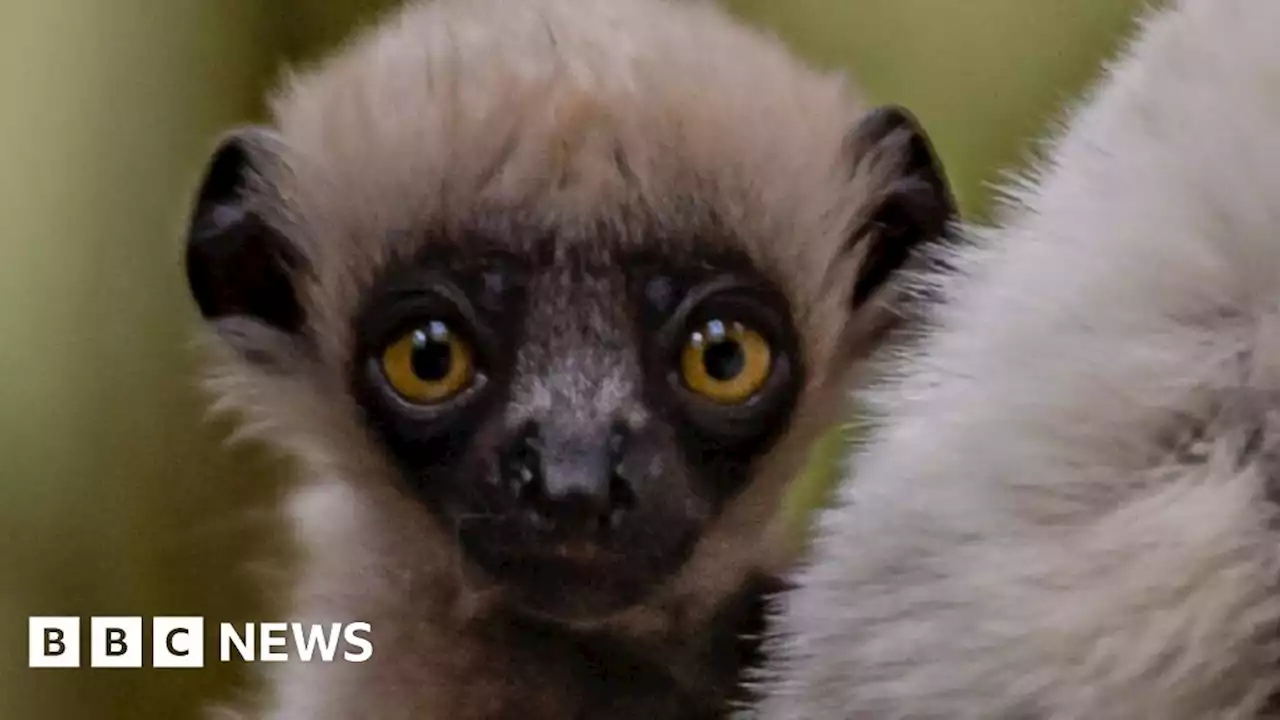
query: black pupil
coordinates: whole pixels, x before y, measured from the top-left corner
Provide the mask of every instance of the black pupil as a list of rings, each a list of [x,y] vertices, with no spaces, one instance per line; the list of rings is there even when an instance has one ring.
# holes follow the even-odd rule
[[[746,361],[745,355],[742,345],[735,340],[725,339],[710,345],[704,350],[703,361],[707,374],[716,381],[725,382],[737,377],[743,371]]]
[[[452,363],[452,354],[447,332],[436,329],[435,333],[420,329],[415,331],[413,342],[414,346],[411,359],[413,373],[421,380],[431,382],[441,381],[449,375]]]

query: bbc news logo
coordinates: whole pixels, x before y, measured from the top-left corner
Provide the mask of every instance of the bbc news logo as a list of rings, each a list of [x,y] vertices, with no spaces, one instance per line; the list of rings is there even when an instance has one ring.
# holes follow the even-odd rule
[[[224,664],[235,659],[246,662],[366,662],[373,654],[369,624],[364,622],[319,624],[268,622],[244,624],[221,623],[218,628],[218,660]],[[143,668],[143,651],[147,643],[142,617],[91,617],[88,627],[89,668]],[[150,668],[200,668],[205,666],[205,620],[200,617],[154,617],[150,624]],[[82,666],[82,623],[80,617],[29,617],[29,668],[78,668]]]

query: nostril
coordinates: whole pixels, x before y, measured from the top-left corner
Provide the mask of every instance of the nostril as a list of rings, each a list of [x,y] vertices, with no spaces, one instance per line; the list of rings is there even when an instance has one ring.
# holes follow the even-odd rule
[[[620,463],[611,468],[608,489],[608,502],[598,519],[598,530],[602,533],[608,533],[617,529],[628,511],[634,507],[636,499],[634,491],[630,483],[624,476],[624,468]]]
[[[525,424],[508,446],[502,462],[502,472],[504,479],[522,502],[532,502],[542,493],[541,482],[541,457],[537,425],[531,422]]]
[[[621,424],[615,424],[611,431],[609,439],[609,484],[608,488],[609,500],[609,514],[612,524],[616,524],[619,514],[634,507],[636,500],[635,490],[628,476],[628,469],[626,461],[627,446],[631,437],[629,429]]]

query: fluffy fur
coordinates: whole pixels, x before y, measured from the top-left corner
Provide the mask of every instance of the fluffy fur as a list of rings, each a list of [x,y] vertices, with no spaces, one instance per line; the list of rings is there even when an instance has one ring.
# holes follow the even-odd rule
[[[883,424],[852,462],[855,473],[820,523],[815,555],[784,602],[764,688],[771,695],[755,715],[764,720],[890,718],[1109,720],[1274,717],[1280,659],[1280,210],[1280,4],[1255,0],[1186,0],[1146,18],[1138,36],[1076,112],[1033,178],[1010,189],[1010,205],[997,228],[975,231],[973,246],[946,259],[958,272],[938,281],[945,302],[930,311],[936,328],[898,367],[900,379],[877,393]]]
[[[879,144],[850,132],[866,109],[841,79],[812,72],[777,44],[731,21],[711,4],[647,0],[445,0],[412,4],[323,64],[290,80],[272,102],[274,126],[220,156],[234,163],[260,153],[242,202],[196,223],[195,288],[214,330],[210,387],[221,407],[243,414],[245,434],[266,439],[301,459],[303,480],[290,495],[286,511],[306,556],[291,598],[291,618],[372,623],[374,656],[366,665],[289,663],[275,668],[263,716],[276,720],[417,719],[714,717],[721,712],[736,683],[712,657],[734,654],[744,588],[780,561],[771,522],[781,493],[815,435],[836,417],[849,371],[893,315],[881,292],[865,303],[850,299],[857,278],[885,263],[870,238],[890,226],[873,216],[892,197],[896,218],[919,219],[921,179],[908,176],[927,148],[889,122]],[[788,302],[806,369],[792,423],[751,471],[751,482],[708,525],[685,565],[640,605],[571,636],[511,621],[501,593],[476,576],[455,547],[453,532],[404,493],[403,480],[364,422],[348,385],[356,347],[353,317],[384,267],[421,256],[426,243],[455,242],[477,228],[519,254],[529,226],[555,229],[555,258],[585,256],[606,269],[624,249],[651,245],[678,261],[688,249],[734,248],[776,283]],[[634,392],[623,365],[605,374],[587,343],[570,352],[556,343],[617,342],[622,324],[606,293],[587,294],[580,270],[567,266],[526,321],[551,339],[543,350],[566,362],[551,396],[517,387],[515,415],[561,401],[567,423]],[[225,260],[200,234],[251,213],[285,239],[300,313],[289,312],[285,292],[255,306],[281,327],[218,308]],[[236,194],[226,187],[206,187],[202,202]],[[662,682],[645,685],[656,667]]]

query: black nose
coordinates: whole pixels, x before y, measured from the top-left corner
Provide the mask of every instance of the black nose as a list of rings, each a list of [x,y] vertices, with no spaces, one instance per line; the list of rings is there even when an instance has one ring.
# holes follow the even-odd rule
[[[544,432],[537,423],[528,423],[510,442],[504,455],[503,474],[525,519],[538,529],[559,534],[579,536],[605,534],[615,527],[635,501],[634,489],[625,476],[623,462],[629,439],[629,432],[623,426],[614,426],[596,435]]]

